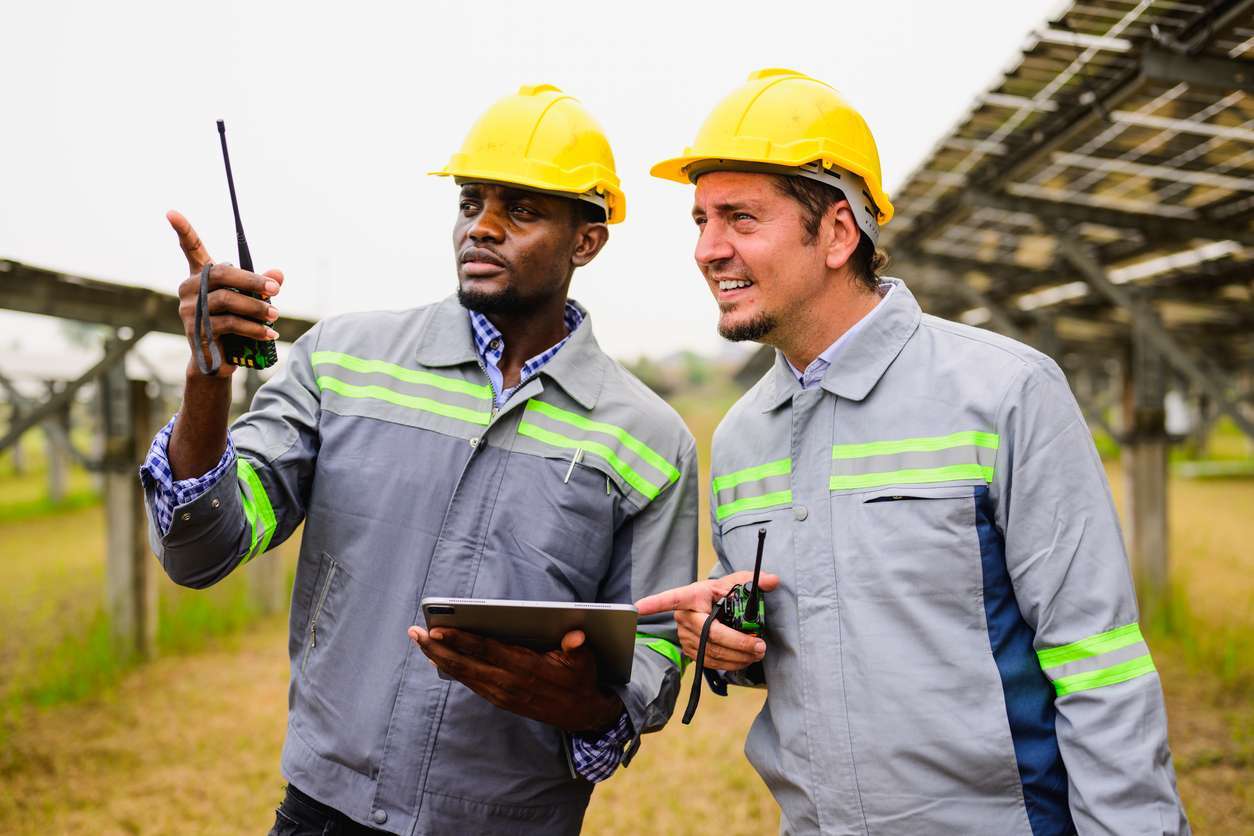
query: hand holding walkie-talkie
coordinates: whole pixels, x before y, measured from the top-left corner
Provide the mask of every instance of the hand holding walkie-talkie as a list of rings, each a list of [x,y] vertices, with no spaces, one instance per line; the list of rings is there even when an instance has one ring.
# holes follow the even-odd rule
[[[684,723],[691,721],[699,699],[703,668],[732,671],[742,669],[762,660],[765,646],[762,638],[766,625],[765,593],[778,588],[780,577],[761,570],[767,529],[759,528],[754,570],[733,572],[720,578],[701,581],[648,596],[635,602],[641,621],[640,631],[648,632],[647,616],[672,611],[684,655],[697,661],[693,687],[684,717]]]
[[[766,627],[765,601],[759,585],[766,533],[766,528],[759,528],[753,580],[746,584],[735,584],[722,599],[717,601],[702,627],[699,644],[695,660],[697,667],[690,693],[689,701],[682,719],[682,724],[689,724],[695,714],[700,698],[701,683],[704,677],[705,659],[711,626],[717,621],[736,631],[753,636],[760,636]]]
[[[218,128],[235,223],[240,267],[224,264],[214,264],[199,236],[184,216],[177,212],[169,212],[166,216],[178,236],[192,274],[179,287],[180,313],[199,374],[221,377],[230,375],[236,366],[260,369],[272,366],[278,361],[273,341],[280,335],[271,327],[279,313],[269,301],[281,288],[283,274],[276,269],[259,274],[253,272],[251,257],[241,223],[226,143],[224,122],[218,120]]]

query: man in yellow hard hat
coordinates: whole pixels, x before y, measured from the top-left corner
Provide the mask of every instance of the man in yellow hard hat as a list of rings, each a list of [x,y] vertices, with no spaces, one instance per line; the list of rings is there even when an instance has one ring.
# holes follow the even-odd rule
[[[654,166],[654,175],[695,185],[696,260],[719,307],[719,331],[728,339],[757,341],[777,348],[775,366],[728,412],[713,439],[711,501],[717,566],[713,578],[638,601],[641,614],[675,611],[685,653],[703,657],[712,688],[724,690],[727,683],[767,687],[767,700],[748,737],[746,753],[781,805],[784,833],[963,834],[1180,833],[1189,830],[1175,789],[1160,682],[1137,623],[1135,596],[1102,465],[1065,378],[1052,360],[1024,345],[979,329],[924,316],[904,281],[878,278],[878,228],[893,218],[873,137],[862,117],[830,86],[795,71],[757,71],[716,107],[685,154]],[[706,645],[700,635],[719,599],[747,580],[761,548],[766,627],[759,637],[713,621]]]
[[[232,366],[208,374],[189,362],[183,408],[157,438],[141,472],[151,511],[152,542],[168,575],[183,586],[207,587],[304,526],[292,605],[290,713],[281,767],[289,785],[272,833],[578,833],[594,781],[608,777],[644,734],[665,725],[678,689],[680,655],[670,614],[641,619],[630,683],[604,688],[578,630],[547,654],[455,631],[417,627],[424,596],[621,603],[695,578],[696,510],[694,442],[677,414],[598,348],[587,311],[567,296],[573,272],[596,257],[626,210],[608,141],[581,103],[554,87],[539,84],[504,98],[486,111],[444,170],[461,185],[453,237],[458,294],[415,310],[353,314],[325,319],[295,343],[276,376],[260,389],[248,413],[228,429]],[[215,333],[270,338],[282,273],[254,274],[212,261],[186,218],[170,213],[192,273],[180,288],[183,317],[195,352],[205,351],[192,312],[203,289]]]

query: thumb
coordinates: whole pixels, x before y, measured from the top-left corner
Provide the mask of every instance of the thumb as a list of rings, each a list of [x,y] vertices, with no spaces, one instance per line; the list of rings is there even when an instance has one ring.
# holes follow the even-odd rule
[[[569,653],[577,649],[585,644],[586,637],[583,631],[579,630],[572,630],[564,635],[561,641],[561,650],[565,653]]]

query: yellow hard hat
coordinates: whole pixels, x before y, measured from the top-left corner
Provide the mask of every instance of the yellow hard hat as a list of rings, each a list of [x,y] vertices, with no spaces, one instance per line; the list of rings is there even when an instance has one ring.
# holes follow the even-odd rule
[[[859,176],[865,183],[880,225],[887,223],[895,212],[887,194],[883,191],[880,163],[876,143],[863,117],[831,86],[793,70],[773,68],[759,70],[717,105],[699,130],[695,143],[681,156],[658,163],[650,171],[656,177],[687,183],[703,172],[717,168],[735,168],[737,163],[797,168],[818,162],[825,170],[845,169]]]
[[[461,180],[500,182],[586,200],[605,208],[608,224],[624,220],[626,207],[609,142],[601,128],[579,101],[553,85],[522,86],[517,93],[496,101],[472,126],[460,149],[443,169],[429,173]]]

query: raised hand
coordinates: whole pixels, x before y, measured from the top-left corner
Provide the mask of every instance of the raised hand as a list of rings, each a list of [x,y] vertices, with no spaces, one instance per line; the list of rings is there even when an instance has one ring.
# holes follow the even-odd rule
[[[280,336],[271,326],[278,317],[278,311],[268,300],[280,291],[284,276],[280,270],[274,269],[257,274],[224,263],[213,265],[210,271],[207,299],[207,313],[210,318],[215,339],[228,333],[259,340],[273,340]],[[201,273],[205,266],[213,263],[205,246],[188,220],[178,211],[169,211],[166,218],[178,236],[179,243],[187,260],[190,274],[178,287],[179,311],[192,352],[200,351],[205,359],[209,360],[209,347],[195,328],[195,310],[201,282]],[[223,362],[215,376],[226,378],[234,372],[236,366]],[[261,295],[264,299],[256,299],[233,290],[249,291]],[[199,373],[193,358],[188,370],[189,376]]]

